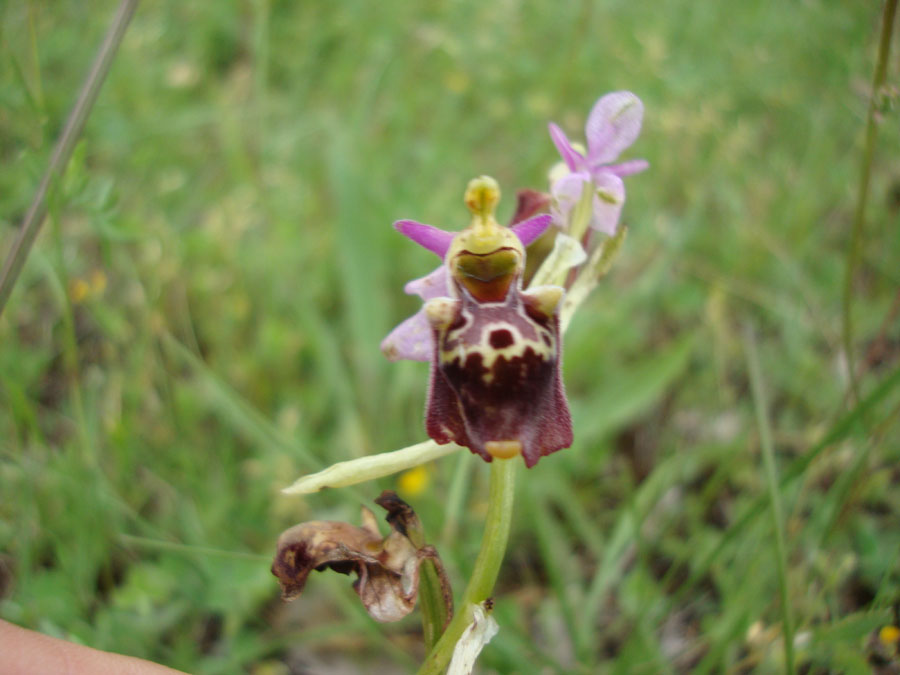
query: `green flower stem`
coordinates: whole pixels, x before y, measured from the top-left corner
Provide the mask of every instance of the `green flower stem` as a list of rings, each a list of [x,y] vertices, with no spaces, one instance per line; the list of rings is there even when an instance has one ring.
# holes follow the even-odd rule
[[[452,594],[443,569],[439,571],[434,561],[430,560],[424,560],[420,568],[419,603],[426,649],[431,650],[437,643],[452,614]],[[426,546],[426,538],[420,522],[418,528],[408,525],[406,534],[411,542],[418,550]]]
[[[506,550],[511,523],[515,488],[515,472],[520,458],[516,457],[509,459],[494,459],[491,464],[491,473],[488,511],[480,550],[471,576],[458,611],[418,672],[422,675],[440,675],[448,665],[457,642],[472,619],[474,606],[484,602],[492,594]]]
[[[850,245],[847,250],[843,299],[843,343],[850,381],[850,389],[856,402],[860,401],[859,388],[853,355],[853,328],[852,311],[853,283],[859,261],[869,189],[871,169],[876,141],[878,125],[878,112],[882,99],[882,88],[885,82],[895,15],[897,7],[897,0],[885,0],[878,53],[868,111],[865,138],[855,212],[852,227]]]
[[[422,562],[419,596],[425,645],[427,649],[431,649],[437,644],[447,620],[450,610],[445,601],[441,589],[440,581],[434,563],[429,560]]]

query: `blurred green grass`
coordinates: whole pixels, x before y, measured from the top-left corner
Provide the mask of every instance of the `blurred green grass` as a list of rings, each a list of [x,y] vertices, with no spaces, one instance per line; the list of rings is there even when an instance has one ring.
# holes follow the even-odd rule
[[[645,126],[631,156],[648,158],[652,169],[629,180],[624,221],[632,228],[622,257],[567,334],[565,371],[576,424],[576,444],[527,472],[496,606],[502,630],[481,658],[486,673],[774,672],[783,667],[774,535],[740,329],[747,321],[755,328],[784,506],[788,586],[795,625],[797,663],[810,672],[857,672],[866,667],[866,639],[900,599],[898,321],[891,311],[900,283],[897,191],[900,184],[900,125],[890,109],[881,128],[854,308],[865,405],[851,409],[840,343],[840,298],[879,12],[872,3],[624,3],[292,3],[255,0],[232,3],[148,3],[139,8],[0,327],[0,617],[46,632],[200,673],[337,672],[338,667],[408,672],[421,656],[416,618],[386,628],[369,623],[345,578],[314,577],[301,601],[282,607],[267,564],[280,530],[307,518],[357,519],[358,507],[397,479],[294,500],[277,492],[301,472],[421,440],[426,365],[384,362],[377,343],[419,303],[401,293],[403,282],[428,271],[434,262],[391,230],[391,221],[408,217],[453,229],[466,223],[460,196],[468,178],[485,172],[500,179],[509,215],[516,187],[543,188],[555,155],[545,124],[554,119],[577,138],[592,101],[608,90],[631,89],[646,103]],[[0,8],[0,254],[5,255],[116,2],[12,2]],[[483,463],[462,454],[435,462],[426,492],[410,496],[460,588],[479,544],[487,487]]]

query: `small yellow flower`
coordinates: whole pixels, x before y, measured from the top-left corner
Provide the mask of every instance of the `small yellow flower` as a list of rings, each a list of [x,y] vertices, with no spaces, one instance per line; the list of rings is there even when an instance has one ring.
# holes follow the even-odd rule
[[[886,625],[879,630],[879,638],[883,645],[890,647],[895,647],[900,646],[900,627],[892,625]]]
[[[79,278],[71,281],[69,285],[69,295],[70,299],[74,304],[78,304],[84,301],[90,293],[91,289],[89,283],[83,279]]]
[[[69,298],[73,304],[80,304],[94,297],[97,297],[103,294],[107,285],[107,278],[103,270],[95,269],[91,273],[87,279],[83,278],[77,278],[70,281],[69,286]]]
[[[425,465],[419,465],[401,474],[398,479],[398,490],[406,496],[415,497],[423,493],[428,486],[430,479],[429,473]]]

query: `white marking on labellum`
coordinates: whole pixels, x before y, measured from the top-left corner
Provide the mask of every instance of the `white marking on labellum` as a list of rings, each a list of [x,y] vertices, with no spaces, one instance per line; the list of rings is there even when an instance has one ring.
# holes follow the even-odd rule
[[[480,354],[482,358],[482,366],[490,371],[485,374],[485,382],[489,382],[494,378],[490,372],[495,362],[502,357],[509,361],[517,357],[523,357],[529,348],[543,360],[551,360],[555,358],[556,348],[555,339],[551,331],[520,312],[515,312],[516,316],[524,323],[534,337],[525,336],[517,323],[500,319],[482,322],[477,337],[472,334],[472,323],[465,308],[462,313],[465,321],[460,327],[449,330],[442,342],[451,349],[440,349],[441,362],[447,364],[458,360],[462,366],[471,354]]]

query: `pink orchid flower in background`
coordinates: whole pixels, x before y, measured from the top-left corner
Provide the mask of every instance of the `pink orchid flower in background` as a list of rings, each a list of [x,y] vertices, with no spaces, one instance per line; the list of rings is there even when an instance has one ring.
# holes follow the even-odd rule
[[[589,114],[585,129],[588,148],[586,155],[575,148],[557,125],[551,122],[549,128],[551,138],[571,172],[586,172],[595,180],[605,173],[623,177],[645,170],[649,166],[645,160],[632,160],[616,164],[610,163],[635,141],[641,130],[643,114],[643,105],[640,99],[631,92],[621,91],[605,95],[597,101]]]
[[[605,95],[596,102],[589,115],[585,128],[587,151],[583,153],[573,145],[560,127],[551,122],[548,126],[551,137],[570,172],[553,183],[552,190],[554,200],[551,210],[556,224],[565,227],[571,212],[580,199],[585,183],[592,183],[596,190],[594,197],[590,228],[614,235],[625,198],[623,177],[645,170],[649,166],[645,160],[639,159],[612,164],[620,154],[634,142],[641,130],[644,104],[632,92],[620,91]]]

